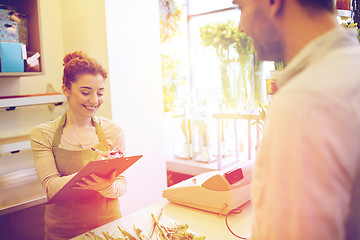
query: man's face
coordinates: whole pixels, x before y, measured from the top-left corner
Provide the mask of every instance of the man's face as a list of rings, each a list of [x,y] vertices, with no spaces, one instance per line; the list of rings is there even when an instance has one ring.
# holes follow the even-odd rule
[[[233,0],[233,4],[237,5],[241,11],[241,15],[239,25],[239,31],[245,33],[252,38],[254,47],[257,55],[259,59],[273,61],[282,60],[283,54],[283,48],[282,39],[277,28],[274,26],[273,19],[269,16],[268,1],[260,0]]]

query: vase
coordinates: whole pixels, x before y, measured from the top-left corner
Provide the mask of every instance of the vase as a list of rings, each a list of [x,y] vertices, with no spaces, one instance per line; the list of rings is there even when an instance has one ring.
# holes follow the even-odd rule
[[[278,83],[277,83],[279,75],[280,75],[282,71],[271,71],[270,74],[270,78],[266,79],[266,89],[267,95],[274,95],[278,89]]]
[[[199,161],[204,162],[210,162],[211,160],[211,158],[209,146],[201,146],[200,151],[200,157]]]
[[[191,159],[193,158],[193,144],[191,143],[184,143],[184,156],[185,158],[190,160]]]

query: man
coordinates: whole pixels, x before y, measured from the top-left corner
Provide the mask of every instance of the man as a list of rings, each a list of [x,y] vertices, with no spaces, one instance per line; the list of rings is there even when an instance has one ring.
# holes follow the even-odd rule
[[[253,182],[253,215],[252,239],[283,240],[301,239],[312,240],[323,240],[360,239],[359,199],[360,137],[360,48],[355,31],[344,28],[337,23],[333,0],[233,0],[242,12],[238,30],[246,33],[252,38],[257,55],[263,60],[283,60],[287,66],[278,79],[279,91],[273,96],[266,122],[262,141],[258,150]]]

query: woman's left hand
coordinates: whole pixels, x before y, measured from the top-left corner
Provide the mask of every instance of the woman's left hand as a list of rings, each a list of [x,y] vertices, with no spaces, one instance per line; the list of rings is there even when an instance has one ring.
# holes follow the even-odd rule
[[[101,177],[95,174],[90,174],[90,176],[81,178],[81,180],[76,182],[76,186],[73,187],[73,189],[84,189],[88,190],[101,191],[111,186],[115,180],[116,176],[116,170],[115,170],[111,173],[110,173],[108,177]]]

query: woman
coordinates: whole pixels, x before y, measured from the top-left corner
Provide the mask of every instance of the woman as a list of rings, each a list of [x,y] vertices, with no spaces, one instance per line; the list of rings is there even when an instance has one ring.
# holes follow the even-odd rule
[[[64,56],[64,69],[62,90],[68,101],[68,108],[65,114],[56,120],[41,124],[35,127],[31,134],[31,144],[34,156],[35,165],[37,172],[46,192],[48,199],[52,197],[63,186],[87,163],[100,157],[91,147],[105,152],[111,150],[124,151],[124,138],[122,129],[115,123],[109,119],[93,116],[104,100],[104,82],[107,77],[107,71],[94,59],[81,52],[75,52]],[[45,233],[46,239],[68,239],[121,217],[118,199],[126,190],[126,181],[123,175],[116,176],[114,171],[110,176],[102,177],[93,174],[77,182],[77,188],[95,190],[97,193],[89,197],[46,205],[45,216]]]

